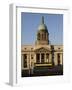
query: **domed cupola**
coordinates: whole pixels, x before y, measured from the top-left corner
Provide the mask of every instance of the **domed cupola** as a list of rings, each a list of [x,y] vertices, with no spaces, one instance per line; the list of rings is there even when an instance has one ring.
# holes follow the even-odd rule
[[[47,44],[45,45],[49,44],[49,35],[47,27],[44,23],[44,17],[42,16],[41,24],[39,25],[37,35],[37,39],[36,44],[39,45],[39,44],[42,45],[40,44],[44,45]]]
[[[47,27],[44,23],[44,17],[42,16],[41,24],[39,25],[38,30],[46,30],[48,33]]]

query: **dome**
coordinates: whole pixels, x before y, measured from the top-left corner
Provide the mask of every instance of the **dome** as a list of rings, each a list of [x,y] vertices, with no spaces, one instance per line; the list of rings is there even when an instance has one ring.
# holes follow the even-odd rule
[[[41,30],[47,31],[48,33],[47,27],[44,23],[44,17],[42,15],[41,23],[38,28],[39,32]]]
[[[47,30],[47,28],[45,24],[41,24],[40,26],[39,24],[38,30]]]

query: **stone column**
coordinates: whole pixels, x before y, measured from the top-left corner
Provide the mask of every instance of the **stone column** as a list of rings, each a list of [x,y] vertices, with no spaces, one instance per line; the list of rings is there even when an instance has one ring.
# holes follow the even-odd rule
[[[24,65],[22,64],[24,64],[23,61],[23,53],[21,56],[21,67],[22,69]]]
[[[46,63],[46,52],[44,56],[45,56],[44,62]]]
[[[49,63],[53,62],[52,61],[52,56],[50,52],[49,57]]]
[[[29,68],[29,54],[25,54],[27,55],[27,68]]]
[[[57,57],[57,53],[55,53],[54,56],[54,64],[57,65],[58,63]]]
[[[60,55],[60,63],[62,66],[63,63],[63,59],[62,61],[63,56],[62,58],[62,52]]]
[[[30,57],[29,60],[30,68],[31,70],[31,53],[27,56]]]
[[[49,63],[49,57],[49,53],[47,53],[48,56],[46,56],[46,63]]]
[[[27,68],[30,68],[30,53],[27,53]]]
[[[36,54],[35,52],[34,59],[34,63],[36,63]]]

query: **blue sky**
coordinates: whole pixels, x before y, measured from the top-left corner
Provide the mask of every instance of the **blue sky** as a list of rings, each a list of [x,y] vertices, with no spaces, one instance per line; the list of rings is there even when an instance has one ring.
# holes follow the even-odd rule
[[[41,17],[44,16],[44,22],[46,25],[48,29],[49,35],[49,39],[51,43],[52,44],[57,45],[61,44],[59,45],[63,44],[63,15],[61,14],[51,14],[37,13],[28,13],[22,12],[21,15],[21,44],[24,45],[30,45],[35,44],[37,31],[38,31],[38,28],[41,22]]]

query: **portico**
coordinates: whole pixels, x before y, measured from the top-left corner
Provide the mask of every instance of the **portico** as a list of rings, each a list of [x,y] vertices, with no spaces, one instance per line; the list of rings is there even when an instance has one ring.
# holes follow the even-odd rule
[[[36,63],[50,63],[50,53],[46,53],[42,52],[39,53],[40,52],[36,53]]]
[[[50,50],[45,48],[46,47],[40,47],[42,48],[35,49],[35,60],[36,64],[44,64],[48,63],[46,64],[52,63],[51,56],[52,58],[51,53],[51,51]]]

